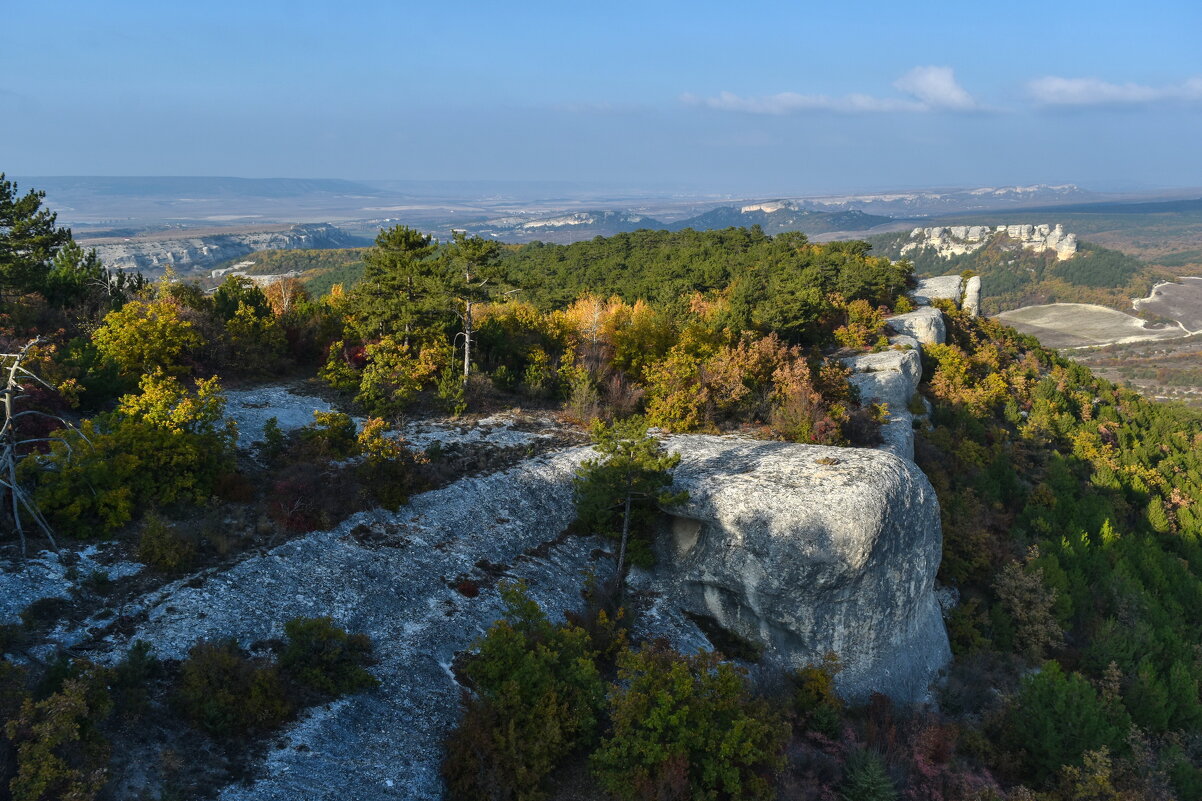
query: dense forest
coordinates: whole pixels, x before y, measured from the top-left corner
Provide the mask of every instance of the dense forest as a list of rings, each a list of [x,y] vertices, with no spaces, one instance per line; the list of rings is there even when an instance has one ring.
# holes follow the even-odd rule
[[[912,265],[874,256],[867,242],[812,244],[801,234],[766,235],[758,229],[643,231],[568,245],[506,246],[462,234],[445,243],[403,226],[385,230],[363,255],[363,279],[318,293],[293,278],[263,288],[232,276],[211,292],[169,276],[154,284],[110,271],[72,241],[36,192],[21,193],[0,174],[0,328],[22,410],[7,426],[6,549],[77,548],[96,540],[117,541],[148,568],[138,592],[338,523],[359,509],[402,507],[413,493],[447,484],[465,473],[453,454],[417,450],[395,436],[404,416],[463,416],[521,405],[559,415],[593,436],[600,456],[579,473],[580,532],[616,536],[633,562],[647,561],[674,466],[647,430],[729,432],[800,443],[872,446],[884,410],[859,403],[839,356],[888,348],[887,316],[911,310]],[[903,709],[882,696],[850,707],[834,692],[839,657],[770,679],[734,641],[695,655],[631,637],[631,610],[618,587],[584,586],[582,610],[560,623],[549,619],[518,583],[501,587],[507,610],[455,669],[467,687],[460,726],[448,737],[443,773],[452,798],[565,799],[564,772],[588,775],[590,798],[685,799],[1119,799],[1202,799],[1202,417],[1105,382],[1005,327],[942,304],[948,343],[926,347],[922,394],[933,410],[918,434],[917,460],[939,495],[945,541],[940,580],[958,600],[946,619],[956,661],[930,707]],[[322,617],[289,620],[283,639],[249,651],[233,641],[198,641],[184,660],[160,660],[142,643],[115,664],[91,659],[87,644],[47,656],[37,645],[65,614],[116,602],[111,581],[86,576],[72,600],[42,599],[0,634],[0,799],[107,799],[137,759],[176,760],[159,797],[202,797],[246,775],[261,747],[307,707],[373,688],[373,642]],[[285,378],[319,385],[341,408],[292,433],[270,425],[252,455],[238,450],[222,387]],[[636,510],[625,527],[611,501],[638,488]],[[222,532],[234,516],[257,521],[241,539]],[[1045,263],[1067,285],[1085,278]]]

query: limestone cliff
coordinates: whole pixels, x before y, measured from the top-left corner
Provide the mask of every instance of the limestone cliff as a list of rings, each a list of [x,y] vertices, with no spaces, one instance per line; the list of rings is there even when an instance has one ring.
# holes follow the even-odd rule
[[[975,226],[961,226],[914,228],[909,237],[900,247],[901,255],[925,249],[930,250],[942,258],[973,253],[1001,237],[1006,237],[1013,246],[1038,252],[1054,251],[1058,260],[1065,260],[1074,256],[1077,250],[1077,240],[1075,234],[1065,232],[1061,223],[1054,226],[1046,224],[1032,225]]]
[[[275,249],[319,249],[349,247],[355,244],[351,237],[337,227],[327,224],[300,224],[278,230],[258,231],[188,237],[184,235],[128,239],[120,242],[100,241],[93,243],[84,241],[85,246],[94,247],[105,266],[114,269],[133,269],[153,273],[169,267],[186,270],[207,267],[260,250]]]

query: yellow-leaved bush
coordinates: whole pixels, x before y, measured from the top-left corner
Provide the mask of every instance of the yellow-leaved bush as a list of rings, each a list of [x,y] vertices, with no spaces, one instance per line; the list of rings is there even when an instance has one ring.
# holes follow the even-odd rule
[[[201,503],[211,495],[216,478],[232,469],[236,428],[233,422],[224,419],[225,398],[216,377],[199,381],[191,391],[177,379],[158,370],[141,378],[140,393],[123,396],[116,410],[83,422],[78,430],[63,430],[45,457],[23,461],[22,472],[26,481],[33,485],[34,501],[55,527],[78,536],[97,536],[127,524],[142,510],[179,503]]]
[[[152,302],[130,301],[119,310],[110,312],[93,335],[92,340],[97,350],[104,359],[117,365],[123,375],[150,374],[159,370],[169,374],[182,374],[188,369],[183,365],[189,353],[203,345],[203,341],[192,322],[184,318],[180,307],[168,298]]]

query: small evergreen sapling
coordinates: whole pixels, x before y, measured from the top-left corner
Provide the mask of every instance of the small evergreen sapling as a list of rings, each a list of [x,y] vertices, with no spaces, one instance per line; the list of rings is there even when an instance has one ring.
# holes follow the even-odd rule
[[[623,574],[630,535],[637,515],[642,521],[655,510],[655,505],[668,506],[683,503],[688,499],[688,492],[670,492],[673,471],[680,461],[680,455],[664,453],[658,440],[648,433],[647,423],[640,417],[633,417],[607,425],[598,419],[591,428],[594,445],[601,457],[584,462],[577,471],[574,483],[578,515],[577,522],[588,531],[620,537],[617,571],[618,582]],[[648,554],[641,558],[649,561]]]

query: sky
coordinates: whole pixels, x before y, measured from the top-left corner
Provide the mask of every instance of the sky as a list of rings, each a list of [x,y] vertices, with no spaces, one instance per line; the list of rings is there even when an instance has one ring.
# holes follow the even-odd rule
[[[627,188],[790,195],[929,187],[1072,183],[1101,190],[1202,186],[1202,4],[1196,0],[1127,2],[816,2],[464,2],[208,0],[202,3],[0,0],[0,170],[13,175],[186,175],[417,180],[569,181]]]

